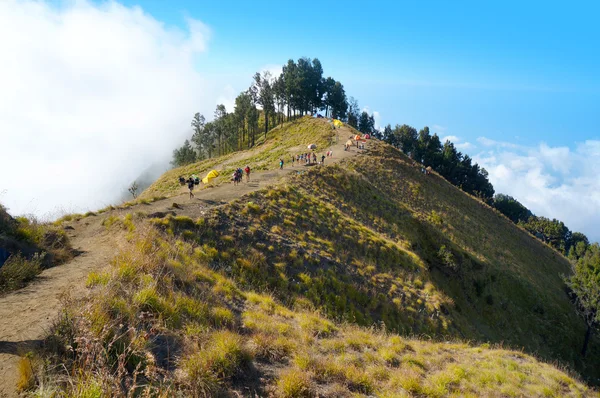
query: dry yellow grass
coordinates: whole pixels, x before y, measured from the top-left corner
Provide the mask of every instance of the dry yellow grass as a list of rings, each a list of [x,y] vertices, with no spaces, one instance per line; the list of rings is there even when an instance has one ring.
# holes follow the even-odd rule
[[[244,289],[220,272],[211,269],[216,254],[188,242],[164,236],[138,219],[133,238],[116,258],[109,272],[93,278],[95,289],[89,301],[70,310],[53,332],[56,356],[47,358],[51,366],[39,379],[54,380],[58,368],[51,365],[54,361],[66,364],[69,383],[59,385],[69,394],[78,394],[89,387],[98,394],[121,394],[124,385],[142,395],[168,396],[176,391],[188,396],[212,396],[242,390],[284,397],[403,396],[597,396],[595,392],[570,375],[521,352],[457,342],[436,342],[403,337],[380,328],[366,328],[330,320],[313,310],[294,309],[284,305],[272,296]],[[68,359],[68,349],[74,345],[75,359]],[[33,380],[33,372],[27,372],[27,380]]]

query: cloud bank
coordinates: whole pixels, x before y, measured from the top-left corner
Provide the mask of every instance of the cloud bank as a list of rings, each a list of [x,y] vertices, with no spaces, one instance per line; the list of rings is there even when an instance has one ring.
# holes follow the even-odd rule
[[[124,189],[152,163],[168,161],[172,149],[190,135],[190,119],[197,110],[210,116],[219,93],[206,92],[209,86],[193,67],[197,55],[206,50],[211,30],[200,21],[189,19],[185,30],[167,27],[137,7],[126,7],[114,2],[97,4],[80,0],[58,8],[39,1],[0,0],[0,88],[0,201],[6,205],[12,214],[32,213],[43,217],[63,211],[80,211],[102,207],[115,200]]]
[[[561,220],[573,231],[584,232],[592,241],[600,241],[600,140],[590,140],[577,144],[574,149],[566,147],[552,147],[542,143],[534,147],[522,146],[506,142],[501,142],[481,137],[477,140],[483,150],[473,158],[489,172],[489,177],[497,193],[504,193],[515,197],[537,215]]]

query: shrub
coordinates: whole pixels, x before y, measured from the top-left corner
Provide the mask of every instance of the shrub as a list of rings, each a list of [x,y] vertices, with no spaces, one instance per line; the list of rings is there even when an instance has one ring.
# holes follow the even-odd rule
[[[313,390],[311,381],[307,374],[298,369],[293,369],[285,371],[281,374],[277,383],[279,395],[286,398],[298,398],[311,397],[315,396]]]
[[[247,365],[251,358],[249,353],[245,350],[241,336],[229,331],[218,331],[213,334],[206,349],[200,351],[194,354],[184,362],[184,368],[186,371],[189,379],[196,389],[212,391],[217,387],[219,381],[231,378]]]
[[[29,281],[41,272],[41,265],[44,258],[45,254],[35,254],[30,260],[19,254],[11,255],[0,270],[0,292],[2,292],[17,289],[23,287]]]
[[[17,387],[16,385],[18,391],[25,391],[29,390],[33,388],[35,384],[35,380],[32,362],[28,355],[19,360],[18,367],[18,374]]]
[[[455,271],[458,267],[453,254],[451,250],[450,250],[444,245],[442,245],[439,250],[438,252],[438,256],[444,265],[451,270]]]

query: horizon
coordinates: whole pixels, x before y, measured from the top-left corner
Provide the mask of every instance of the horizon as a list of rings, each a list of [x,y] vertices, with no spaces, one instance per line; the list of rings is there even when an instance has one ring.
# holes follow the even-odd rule
[[[190,121],[196,111],[211,119],[215,105],[222,103],[231,112],[236,95],[250,85],[253,73],[267,69],[276,73],[287,60],[307,56],[322,61],[325,74],[343,82],[347,94],[358,99],[361,108],[374,114],[377,127],[406,123],[418,129],[426,126],[486,168],[496,192],[513,196],[539,216],[560,219],[573,231],[582,232],[599,242],[600,202],[600,113],[595,109],[600,98],[600,55],[595,51],[600,33],[593,19],[600,6],[592,2],[569,8],[550,3],[486,5],[473,2],[460,8],[441,2],[428,7],[388,4],[370,8],[356,2],[335,8],[329,1],[302,15],[285,3],[276,15],[263,12],[269,3],[230,2],[200,6],[190,0],[167,4],[157,1],[55,1],[37,2],[13,0],[0,4],[0,33],[7,39],[0,43],[0,51],[12,57],[0,66],[0,82],[5,89],[0,99],[0,128],[5,146],[1,163],[0,200],[14,214],[32,213],[42,217],[65,210],[101,208],[117,198],[126,187],[152,164],[167,162],[174,148],[191,135]],[[36,175],[36,184],[26,180]]]

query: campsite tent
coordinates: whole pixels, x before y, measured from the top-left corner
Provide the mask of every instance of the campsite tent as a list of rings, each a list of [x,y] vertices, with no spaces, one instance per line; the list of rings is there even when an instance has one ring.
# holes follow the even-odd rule
[[[308,147],[308,149],[315,149],[317,148],[316,144],[309,144]]]
[[[362,137],[359,135],[357,135],[353,138],[356,140],[360,140]]]
[[[364,137],[364,139],[369,139],[372,137],[368,134],[365,134]]]
[[[342,127],[343,125],[343,124],[340,120],[336,119],[334,119],[333,122],[334,126],[337,127]]]
[[[211,170],[202,180],[202,181],[204,184],[208,184],[212,180],[218,176],[220,174],[215,170]]]
[[[353,144],[352,140],[348,140],[345,144],[347,146],[353,146]]]

